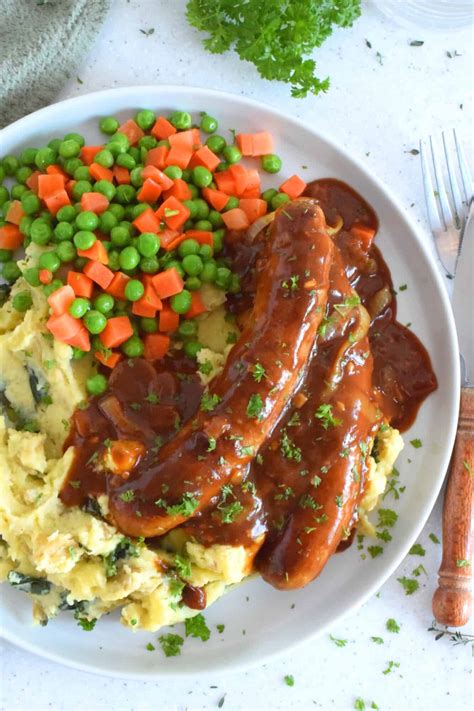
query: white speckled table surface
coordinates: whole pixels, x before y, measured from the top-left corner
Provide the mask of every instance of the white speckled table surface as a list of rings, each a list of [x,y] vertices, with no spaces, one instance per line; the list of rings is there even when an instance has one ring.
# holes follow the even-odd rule
[[[392,24],[365,2],[363,16],[352,30],[340,30],[317,52],[320,76],[331,75],[332,87],[327,95],[299,100],[291,99],[287,86],[262,80],[251,65],[241,63],[233,52],[217,58],[204,52],[197,33],[184,22],[184,1],[116,0],[91,54],[59,93],[58,100],[100,89],[130,85],[160,83],[195,85],[230,91],[264,101],[302,119],[329,134],[365,162],[396,193],[412,217],[423,226],[428,237],[418,159],[410,153],[421,136],[454,126],[467,144],[469,160],[472,167],[472,124],[473,54],[472,31],[431,33],[419,28],[406,29]],[[426,630],[432,623],[431,600],[442,548],[429,538],[430,532],[440,537],[441,504],[439,500],[420,538],[426,552],[423,558],[410,554],[380,591],[357,612],[331,631],[334,637],[348,642],[342,647],[326,636],[298,648],[275,661],[243,673],[220,675],[211,673],[196,680],[148,682],[120,681],[69,670],[2,643],[1,699],[4,709],[71,711],[75,709],[167,709],[310,709],[352,709],[357,699],[363,699],[367,708],[420,710],[468,709],[472,707],[471,648],[442,639],[436,642],[433,633]],[[420,590],[408,597],[396,578],[409,574],[422,562],[426,572],[419,577]],[[395,618],[401,627],[398,634],[385,629],[388,618]],[[294,676],[294,687],[284,683],[285,674]],[[423,46],[409,46],[412,40],[423,40]],[[383,638],[383,645],[372,642],[373,636]],[[147,36],[141,31],[153,28],[154,32]]]

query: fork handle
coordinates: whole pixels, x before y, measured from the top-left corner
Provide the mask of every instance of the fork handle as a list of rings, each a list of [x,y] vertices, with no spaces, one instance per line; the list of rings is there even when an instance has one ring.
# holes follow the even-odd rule
[[[474,388],[462,388],[457,434],[450,466],[450,470],[445,495],[443,513],[443,552],[438,581],[438,587],[433,596],[432,607],[435,618],[441,624],[457,627],[464,625],[469,621],[472,609],[471,574],[473,545],[474,475]]]

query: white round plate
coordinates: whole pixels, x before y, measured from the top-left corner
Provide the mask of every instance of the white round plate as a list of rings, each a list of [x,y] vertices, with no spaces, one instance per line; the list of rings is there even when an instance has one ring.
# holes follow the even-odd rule
[[[40,146],[71,131],[79,131],[93,144],[101,141],[98,125],[99,117],[110,114],[125,120],[144,106],[166,115],[173,109],[185,109],[197,116],[203,109],[219,119],[219,132],[229,138],[228,129],[249,132],[269,129],[276,139],[276,152],[282,157],[284,178],[296,172],[308,180],[333,176],[349,183],[375,208],[380,220],[380,231],[376,241],[390,267],[395,286],[406,283],[409,288],[398,295],[400,322],[409,322],[429,352],[439,381],[439,389],[424,402],[412,430],[405,434],[405,441],[418,437],[424,444],[419,450],[408,445],[397,464],[401,484],[407,488],[398,501],[388,500],[400,518],[393,530],[393,539],[379,558],[362,560],[356,546],[334,556],[318,579],[304,589],[293,592],[279,592],[255,578],[232,591],[205,612],[213,636],[206,643],[188,638],[179,657],[164,658],[154,634],[127,630],[120,625],[117,614],[101,619],[93,632],[84,632],[66,612],[42,628],[31,625],[31,605],[28,597],[6,585],[0,586],[1,613],[4,638],[43,657],[80,669],[112,676],[145,679],[222,670],[228,671],[262,661],[324,631],[342,617],[355,610],[381,586],[408,552],[430,513],[442,483],[453,444],[458,413],[459,377],[457,342],[449,303],[436,267],[416,231],[393,196],[366,168],[325,136],[270,107],[234,95],[203,89],[168,86],[144,86],[103,91],[57,103],[19,120],[0,134],[0,154],[17,153],[26,146]],[[146,650],[146,643],[153,642],[158,649],[153,654]],[[225,623],[224,634],[216,632],[217,623]],[[274,185],[281,178],[274,175]]]

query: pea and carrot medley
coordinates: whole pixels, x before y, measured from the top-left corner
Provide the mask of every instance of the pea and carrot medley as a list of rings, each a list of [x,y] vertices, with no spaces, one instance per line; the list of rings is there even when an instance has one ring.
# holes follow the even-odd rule
[[[210,283],[226,292],[237,293],[240,289],[239,279],[221,254],[226,229],[245,230],[255,220],[305,191],[305,182],[293,175],[276,189],[261,190],[259,169],[241,165],[242,156],[256,157],[265,173],[278,173],[282,161],[273,152],[273,138],[267,131],[237,135],[231,146],[217,132],[218,120],[207,114],[201,114],[199,129],[188,112],[176,110],[167,118],[145,109],[121,125],[117,119],[108,116],[100,120],[100,130],[109,138],[101,145],[86,145],[84,137],[74,132],[41,148],[26,148],[19,157],[7,156],[0,162],[0,257],[3,279],[11,285],[22,275],[31,287],[42,289],[47,295],[51,313],[46,326],[56,339],[72,346],[75,359],[90,351],[101,364],[113,368],[122,357],[162,358],[170,349],[173,333],[183,340],[186,354],[194,358],[199,350],[195,317],[206,310],[199,292],[201,285]],[[32,243],[41,247],[35,266],[29,266],[22,274],[15,260],[18,251]],[[22,313],[32,306],[31,292],[26,290],[15,293],[12,306]],[[97,374],[87,381],[90,394],[98,394],[106,389],[106,377]]]

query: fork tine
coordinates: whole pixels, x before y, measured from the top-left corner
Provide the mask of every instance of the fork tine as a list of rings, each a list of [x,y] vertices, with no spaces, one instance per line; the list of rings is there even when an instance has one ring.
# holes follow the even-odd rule
[[[432,136],[429,137],[432,158],[433,162],[437,194],[444,224],[446,230],[452,221],[453,216],[443,181],[441,166],[438,156],[438,148]]]
[[[420,139],[420,155],[422,170],[422,175],[426,204],[430,225],[433,232],[444,229],[440,219],[432,181],[426,155],[427,151],[424,141]]]
[[[473,181],[468,168],[466,159],[463,151],[462,146],[458,140],[455,129],[453,129],[453,133],[454,137],[459,165],[462,181],[466,205],[469,205],[474,196],[474,188]]]
[[[448,176],[452,199],[455,211],[456,225],[458,229],[461,227],[461,221],[465,211],[465,205],[459,189],[458,183],[451,155],[451,151],[448,150],[445,131],[442,136],[444,151],[448,172]]]

